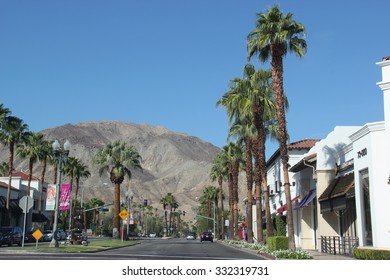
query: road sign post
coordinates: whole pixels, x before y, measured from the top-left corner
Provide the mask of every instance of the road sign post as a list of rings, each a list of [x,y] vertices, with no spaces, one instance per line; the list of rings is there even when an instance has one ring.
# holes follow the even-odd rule
[[[27,214],[29,211],[33,206],[34,201],[33,200],[30,196],[23,196],[19,201],[19,207],[23,210],[24,216],[23,230],[22,243],[22,248],[24,248],[25,235],[26,227]]]
[[[125,209],[123,209],[119,214],[120,218],[121,216],[122,222],[122,231],[121,242],[123,242],[123,240],[124,226],[123,221],[126,220],[129,215],[128,211]]]

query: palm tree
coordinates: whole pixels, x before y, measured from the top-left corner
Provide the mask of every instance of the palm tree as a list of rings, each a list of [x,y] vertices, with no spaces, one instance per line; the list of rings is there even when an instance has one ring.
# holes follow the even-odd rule
[[[227,180],[228,164],[226,158],[222,152],[218,154],[217,154],[214,159],[213,161],[213,165],[210,172],[210,178],[214,183],[214,181],[218,181],[219,189],[219,195],[221,214],[220,224],[217,226],[221,228],[221,232],[220,239],[224,238],[225,234],[225,219],[224,202],[223,182]]]
[[[252,139],[256,136],[256,132],[254,127],[251,121],[250,115],[246,115],[248,116],[243,116],[235,121],[230,128],[229,133],[229,138],[235,138],[239,142],[245,147],[246,169],[247,190],[248,208],[246,220],[247,224],[247,240],[249,243],[253,243],[253,218],[252,214],[253,196],[253,166],[252,162],[253,158],[252,151]]]
[[[30,133],[27,137],[25,145],[20,146],[17,151],[17,156],[28,160],[29,171],[28,178],[27,195],[29,196],[30,194],[31,184],[33,173],[33,169],[34,165],[38,160],[40,156],[41,151],[41,147],[43,139],[43,135],[39,133]]]
[[[39,213],[41,213],[43,206],[43,189],[44,183],[47,167],[47,161],[54,157],[52,155],[52,150],[51,146],[49,142],[45,140],[42,140],[39,149],[40,149],[38,159],[41,163],[42,165],[42,169],[40,179],[41,186],[40,190],[39,199]]]
[[[167,207],[168,205],[170,209],[170,213],[169,218],[168,233],[171,234],[172,223],[173,211],[174,207],[178,208],[177,207],[177,202],[175,197],[172,193],[168,193],[166,196]]]
[[[278,136],[280,153],[283,167],[285,191],[287,203],[287,217],[289,246],[290,249],[295,249],[294,233],[290,187],[288,172],[287,132],[284,100],[283,71],[283,57],[289,52],[294,53],[301,58],[306,52],[307,46],[305,39],[305,27],[300,23],[293,20],[291,12],[285,15],[280,11],[278,4],[269,9],[267,13],[263,13],[257,14],[256,28],[248,34],[248,60],[257,54],[260,61],[265,62],[270,59],[272,70],[272,85],[275,93],[276,103],[275,102],[278,127]]]
[[[135,147],[119,140],[107,144],[98,150],[95,156],[94,161],[95,164],[100,167],[99,172],[100,177],[105,171],[108,171],[111,181],[114,185],[114,231],[118,239],[119,237],[118,232],[120,224],[119,216],[120,206],[120,186],[123,182],[126,176],[130,179],[132,176],[131,169],[137,169],[142,170],[141,163],[141,157]]]
[[[168,222],[167,211],[168,201],[167,196],[165,196],[160,199],[160,202],[163,206],[165,222],[165,232],[168,232]]]
[[[6,209],[9,209],[11,190],[12,173],[14,169],[13,163],[14,159],[15,147],[23,143],[26,143],[28,135],[31,133],[28,130],[28,125],[24,123],[22,119],[12,116],[6,116],[2,121],[2,127],[0,135],[0,140],[4,145],[9,146],[9,160],[8,177],[9,175],[8,189],[6,203]]]
[[[76,186],[74,199],[73,204],[72,213],[75,213],[76,206],[80,183],[80,179],[84,177],[86,178],[90,176],[90,172],[88,170],[86,165],[81,162],[81,160],[76,158],[70,157],[65,165],[64,172],[65,170],[65,174],[69,175],[71,179],[70,180],[71,187],[73,187],[73,181],[75,178],[76,182]],[[74,225],[74,216],[73,216],[71,225]]]
[[[203,191],[203,197],[207,204],[208,216],[211,220],[212,215],[211,213],[212,209],[211,205],[213,202],[214,208],[213,206],[213,211],[217,212],[218,201],[219,193],[219,189],[214,186],[207,186]],[[218,216],[216,216],[216,221],[213,221],[218,225],[219,223]],[[208,223],[209,225],[210,228],[210,223]],[[216,233],[217,232],[213,233],[216,234]]]
[[[229,166],[229,173],[228,175],[230,178],[229,194],[230,198],[231,210],[230,214],[231,218],[230,231],[231,229],[230,235],[234,238],[238,237],[238,203],[239,199],[238,194],[238,178],[240,170],[242,170],[245,163],[244,158],[243,147],[241,143],[237,142],[231,142],[227,144],[229,145],[223,147],[223,148],[227,154],[230,165]]]

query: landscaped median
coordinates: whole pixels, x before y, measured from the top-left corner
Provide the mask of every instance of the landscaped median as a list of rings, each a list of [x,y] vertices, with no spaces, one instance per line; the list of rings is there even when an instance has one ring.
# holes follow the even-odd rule
[[[59,243],[59,247],[49,247],[49,243],[39,243],[38,247],[34,246],[25,246],[24,248],[20,247],[7,247],[8,250],[22,251],[41,252],[56,252],[61,253],[94,252],[116,248],[123,247],[132,246],[140,242],[134,241],[124,241],[113,239],[105,239],[103,240],[93,240],[87,243],[89,245],[73,245],[64,243],[64,244]]]

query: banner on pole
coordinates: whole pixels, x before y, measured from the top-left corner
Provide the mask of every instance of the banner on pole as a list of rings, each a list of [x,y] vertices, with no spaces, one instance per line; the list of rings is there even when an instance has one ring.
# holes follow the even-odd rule
[[[71,185],[69,184],[62,184],[61,187],[60,193],[60,197],[59,210],[63,211],[65,210],[69,210],[70,208],[71,189]]]
[[[54,211],[55,209],[55,205],[56,189],[56,185],[54,184],[50,184],[47,186],[46,201],[46,211]]]

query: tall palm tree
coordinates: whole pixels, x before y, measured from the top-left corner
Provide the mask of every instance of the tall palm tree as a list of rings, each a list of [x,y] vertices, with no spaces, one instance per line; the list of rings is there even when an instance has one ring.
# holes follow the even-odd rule
[[[231,212],[232,220],[232,224],[229,226],[232,230],[231,234],[233,239],[238,237],[238,204],[239,200],[238,193],[238,181],[239,173],[243,168],[245,164],[244,157],[243,147],[241,143],[237,142],[231,142],[227,144],[229,145],[223,147],[227,153],[230,164],[229,167],[229,174],[231,183],[230,192]]]
[[[160,199],[160,202],[163,206],[165,222],[165,231],[167,234],[168,230],[168,218],[167,213],[168,215],[167,211],[168,201],[167,196],[165,196]]]
[[[169,217],[168,221],[169,221],[168,229],[168,233],[171,234],[172,234],[171,230],[172,226],[172,223],[173,211],[177,204],[177,201],[175,197],[172,193],[168,193],[166,197],[167,204],[169,207]]]
[[[28,160],[28,169],[29,171],[28,178],[27,195],[29,196],[30,194],[31,184],[33,173],[34,164],[37,162],[40,156],[41,151],[41,147],[43,139],[43,135],[39,133],[30,133],[27,137],[26,142],[25,144],[20,146],[18,149],[16,154],[17,156]]]
[[[212,213],[210,212],[215,211],[216,214],[217,212],[218,201],[219,195],[219,189],[214,186],[207,186],[203,191],[203,195],[202,195],[205,200],[207,204],[208,214],[207,214],[210,219],[213,217]],[[216,221],[214,221],[217,225],[219,224],[218,215],[216,215]],[[212,209],[211,205],[213,202],[214,207]],[[210,228],[210,223],[208,223],[209,225]]]
[[[251,140],[256,136],[256,132],[254,127],[252,123],[250,115],[246,115],[248,116],[243,116],[235,121],[230,128],[229,133],[229,138],[233,138],[242,143],[245,148],[246,169],[247,191],[247,197],[248,201],[247,208],[248,209],[246,218],[247,226],[247,240],[249,243],[253,243],[253,218],[252,214],[253,196],[253,167],[252,160],[253,160],[252,145],[253,141]]]
[[[100,177],[105,171],[108,171],[111,181],[114,185],[114,230],[117,238],[119,238],[118,232],[120,225],[119,215],[120,207],[120,186],[123,182],[126,176],[131,179],[132,175],[131,170],[136,169],[142,170],[141,163],[141,157],[135,147],[119,140],[107,144],[98,150],[94,158],[94,163],[100,167],[99,172]]]
[[[224,238],[225,234],[225,222],[224,199],[223,182],[227,180],[228,167],[228,163],[226,159],[226,158],[222,152],[220,152],[220,153],[216,155],[213,161],[213,165],[210,172],[210,178],[214,183],[214,181],[218,181],[219,189],[219,196],[221,213],[220,224],[217,226],[221,228],[220,235],[220,239]]]
[[[8,173],[9,177],[8,188],[6,203],[6,209],[9,209],[11,190],[12,173],[14,169],[14,165],[13,165],[15,153],[15,147],[25,142],[26,144],[27,138],[30,133],[28,130],[28,125],[24,123],[22,119],[12,116],[6,116],[4,120],[2,120],[2,127],[0,135],[0,141],[7,146],[9,146],[9,166]]]
[[[70,157],[67,164],[66,164],[64,169],[65,173],[66,174],[70,176],[71,180],[71,186],[73,189],[73,181],[75,178],[76,182],[76,186],[74,198],[73,203],[72,213],[76,213],[75,212],[77,200],[80,184],[80,179],[82,178],[86,178],[90,176],[90,172],[88,171],[88,167],[79,159]],[[74,225],[74,216],[73,216],[71,224],[71,226]]]
[[[290,187],[288,172],[287,130],[285,113],[283,75],[283,59],[289,51],[301,57],[306,53],[307,47],[305,39],[305,27],[301,24],[292,19],[293,14],[289,13],[285,15],[281,12],[278,5],[269,9],[267,13],[261,13],[257,14],[256,28],[247,35],[248,59],[250,59],[257,54],[260,61],[265,62],[270,59],[272,70],[272,85],[275,93],[276,103],[275,102],[278,127],[278,136],[280,153],[283,167],[284,180],[287,208],[287,216],[289,247],[291,249],[295,249],[294,233]]]
[[[42,140],[39,149],[40,149],[38,159],[41,162],[42,168],[40,179],[41,186],[40,190],[39,199],[39,214],[42,210],[43,206],[43,189],[47,167],[48,159],[49,161],[52,157],[53,159],[52,152],[52,148],[50,144],[47,140]]]

